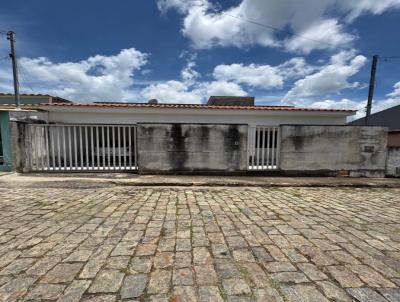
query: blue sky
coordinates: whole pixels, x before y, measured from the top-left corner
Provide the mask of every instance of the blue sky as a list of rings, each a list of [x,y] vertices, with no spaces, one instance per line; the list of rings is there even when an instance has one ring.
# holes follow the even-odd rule
[[[259,104],[289,104],[330,108],[342,107],[359,109],[361,115],[365,106],[371,55],[376,54],[383,56],[400,56],[400,36],[396,30],[400,21],[400,0],[363,0],[357,1],[335,0],[300,0],[296,1],[254,0],[177,0],[115,1],[94,0],[78,1],[29,1],[16,0],[1,4],[0,29],[16,31],[21,74],[21,91],[28,93],[49,93],[79,101],[103,100],[142,102],[154,97],[163,102],[202,103],[211,95],[254,95]],[[374,110],[400,104],[400,59],[381,60],[378,67]],[[0,59],[0,91],[12,91],[10,63],[8,59]],[[0,58],[4,58],[8,51],[6,39],[3,35],[0,39]],[[288,33],[275,31],[250,22],[255,22],[281,29]]]

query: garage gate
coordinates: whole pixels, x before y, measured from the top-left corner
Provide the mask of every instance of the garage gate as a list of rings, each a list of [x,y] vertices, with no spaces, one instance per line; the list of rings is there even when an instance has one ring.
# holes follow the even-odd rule
[[[137,125],[102,125],[34,124],[29,124],[27,131],[27,152],[28,169],[32,171],[46,171],[50,172],[71,171],[91,171],[105,171],[110,172],[135,171],[138,169],[137,160]]]

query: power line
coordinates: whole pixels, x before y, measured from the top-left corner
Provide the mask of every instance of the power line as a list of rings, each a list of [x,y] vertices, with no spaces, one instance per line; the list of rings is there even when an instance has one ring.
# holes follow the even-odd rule
[[[400,56],[381,56],[379,57],[385,61],[383,62],[386,62],[390,60],[396,59],[400,59]]]
[[[337,46],[325,41],[318,40],[311,38],[285,30],[269,25],[261,23],[235,15],[232,15],[227,13],[221,12],[221,14],[234,18],[238,20],[246,22],[263,27],[275,31],[293,36],[299,37],[303,39],[308,40],[313,42],[327,45],[333,48],[337,47]]]
[[[278,28],[267,24],[262,23],[235,15],[232,15],[228,13],[222,12],[220,13],[222,14],[235,19],[262,27],[278,32],[293,36],[294,36],[317,43],[326,45],[331,47],[332,48],[340,48],[344,49],[345,48],[331,43],[316,39],[307,37],[303,35],[299,34],[289,31]],[[393,56],[379,56],[380,58],[385,60],[385,61],[393,59],[400,59],[400,55],[397,55]],[[372,54],[364,53],[358,53],[365,56],[370,57],[372,56]]]
[[[1,30],[0,28],[0,36],[6,36],[8,32],[9,31]]]
[[[26,75],[24,69],[22,68],[19,65],[17,66],[19,74],[21,75],[21,79],[24,84],[26,84],[31,91],[34,92],[33,88],[32,87],[29,82],[28,80],[27,82],[25,75]],[[20,85],[21,83],[19,82],[18,84]]]

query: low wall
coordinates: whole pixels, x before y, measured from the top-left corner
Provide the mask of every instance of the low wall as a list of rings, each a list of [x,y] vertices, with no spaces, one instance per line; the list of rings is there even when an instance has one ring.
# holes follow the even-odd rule
[[[392,177],[400,177],[400,147],[388,147],[387,158],[386,171],[386,175]]]
[[[299,125],[281,125],[281,132],[280,167],[281,171],[304,172],[310,172],[333,175],[342,170],[352,176],[384,176],[386,160],[387,128],[375,126],[331,126],[309,125],[305,126]]]
[[[138,124],[138,160],[140,173],[175,172],[231,172],[246,171],[247,167],[247,125],[195,124]]]

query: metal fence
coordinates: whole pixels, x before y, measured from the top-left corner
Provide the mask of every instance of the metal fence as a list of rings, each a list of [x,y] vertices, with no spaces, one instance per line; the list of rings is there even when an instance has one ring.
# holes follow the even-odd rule
[[[280,133],[279,127],[258,126],[254,127],[249,127],[248,140],[248,170],[274,170],[278,169],[279,161]]]
[[[30,124],[28,127],[28,143],[27,150],[28,168],[33,171],[133,171],[137,170],[137,127],[134,125],[66,125]]]

